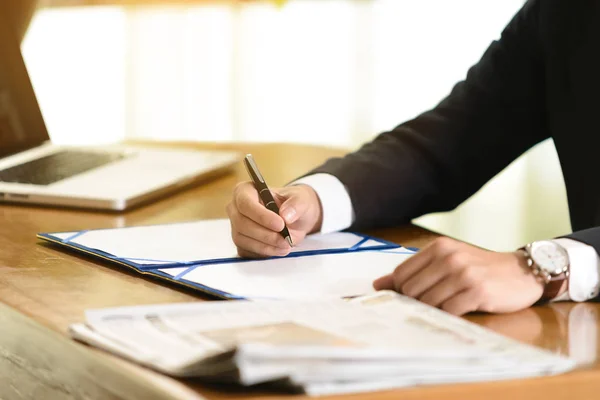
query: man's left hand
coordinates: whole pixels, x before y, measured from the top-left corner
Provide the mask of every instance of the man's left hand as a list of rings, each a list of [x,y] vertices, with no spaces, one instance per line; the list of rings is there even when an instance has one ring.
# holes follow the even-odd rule
[[[456,315],[461,315],[475,311],[502,313],[517,311],[531,306],[541,298],[544,286],[533,274],[527,266],[525,257],[518,252],[504,253],[490,251],[479,248],[448,238],[438,238],[430,245],[400,265],[390,274],[377,279],[373,285],[376,290],[393,290]]]

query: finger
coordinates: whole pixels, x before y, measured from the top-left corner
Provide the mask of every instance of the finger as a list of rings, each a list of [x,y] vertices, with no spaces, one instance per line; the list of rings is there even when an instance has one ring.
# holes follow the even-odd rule
[[[373,282],[373,286],[375,290],[379,291],[380,290],[395,290],[394,283],[394,279],[392,274],[388,274],[377,279]]]
[[[472,312],[477,311],[480,305],[479,302],[479,297],[475,289],[469,289],[460,292],[444,302],[440,308],[449,313],[459,316]]]
[[[399,292],[401,292],[401,287],[415,274],[430,264],[437,259],[442,259],[456,248],[457,242],[449,238],[444,237],[437,239],[432,243],[397,267],[394,273],[395,289]]]
[[[246,182],[246,183],[238,185],[234,193],[234,203],[235,207],[240,213],[262,226],[276,232],[280,232],[284,227],[284,221],[280,216],[266,208],[259,200],[258,193],[251,183]]]
[[[398,266],[396,268],[392,274],[393,278],[393,289],[400,293],[402,287],[406,281],[423,268],[431,263],[435,255],[433,252],[426,249],[416,254]]]
[[[229,211],[232,228],[232,231],[254,239],[270,246],[281,248],[289,248],[289,244],[282,236],[279,232],[275,232],[260,225],[254,221],[238,212],[234,207]]]
[[[285,187],[280,189],[270,189],[270,191],[278,207],[281,208],[282,205],[287,198],[288,197],[288,193]]]
[[[239,249],[243,249],[243,254],[252,253],[261,257],[282,256],[286,256],[290,252],[289,245],[287,249],[275,247],[261,242],[255,239],[236,232],[232,235],[234,242]]]
[[[424,293],[433,289],[445,278],[451,273],[450,269],[440,262],[438,258],[436,258],[429,264],[418,271],[405,281],[400,288],[402,294],[415,298],[419,298]]]
[[[278,196],[282,201],[280,208],[280,215],[287,224],[292,224],[301,218],[308,210],[310,206],[310,200],[303,193],[303,189],[296,187],[292,187],[290,188],[284,188]]]
[[[419,300],[434,307],[440,307],[445,302],[454,296],[468,288],[469,288],[469,280],[465,279],[459,274],[449,274],[418,297]]]
[[[255,253],[254,253],[238,247],[237,249],[238,251],[238,255],[243,258],[256,259],[266,258],[264,257],[266,256]]]

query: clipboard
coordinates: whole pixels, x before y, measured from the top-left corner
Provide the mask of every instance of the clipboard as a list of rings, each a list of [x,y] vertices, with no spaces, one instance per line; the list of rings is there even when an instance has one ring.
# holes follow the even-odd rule
[[[405,255],[414,253],[413,249],[407,249],[394,243],[359,233],[344,232],[310,235],[286,257],[275,257],[259,260],[244,259],[237,256],[237,250],[231,239],[230,225],[228,219],[215,219],[171,224],[140,226],[111,229],[85,230],[71,232],[39,233],[38,238],[63,248],[68,249],[117,264],[145,275],[149,275],[197,290],[207,294],[227,299],[240,299],[248,297],[189,279],[189,274],[198,268],[221,265],[226,266],[248,263],[248,268],[256,268],[256,263],[267,263],[274,266],[292,258],[299,259],[293,265],[308,265],[322,259],[309,259],[313,257],[340,254],[357,254],[363,252],[392,252]]]

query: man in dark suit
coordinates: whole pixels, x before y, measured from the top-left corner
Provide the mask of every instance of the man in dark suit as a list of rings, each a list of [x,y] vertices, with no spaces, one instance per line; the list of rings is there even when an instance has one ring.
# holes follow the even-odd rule
[[[512,253],[491,252],[446,238],[440,239],[373,284],[376,289],[393,289],[458,315],[472,311],[509,312],[528,307],[540,300],[562,300],[585,301],[598,295],[600,262],[600,188],[595,165],[600,139],[597,117],[600,109],[600,1],[530,0],[516,15],[503,32],[500,39],[492,43],[478,63],[469,70],[468,74],[437,107],[381,135],[355,152],[343,158],[331,160],[288,187],[274,190],[281,202],[280,217],[260,205],[256,192],[250,183],[239,184],[228,210],[233,229],[232,236],[242,256],[286,255],[290,248],[278,233],[286,222],[296,243],[309,233],[350,228],[354,230],[403,224],[423,214],[453,209],[530,147],[550,137],[554,139],[565,178],[574,233],[565,238],[536,242]]]

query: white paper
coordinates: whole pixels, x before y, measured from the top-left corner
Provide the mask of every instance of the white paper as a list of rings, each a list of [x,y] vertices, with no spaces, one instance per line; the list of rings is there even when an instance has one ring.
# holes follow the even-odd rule
[[[125,342],[142,353],[163,353],[168,359],[195,357],[228,350],[239,344],[247,344],[244,354],[251,358],[257,356],[275,360],[295,358],[350,359],[375,359],[384,360],[419,357],[439,360],[448,358],[465,360],[478,356],[488,358],[494,353],[505,352],[507,345],[515,343],[499,336],[491,336],[483,329],[447,314],[427,313],[429,307],[393,293],[381,292],[375,295],[382,299],[373,303],[348,302],[339,299],[280,301],[221,301],[110,308],[86,311],[86,321],[96,332]],[[289,323],[315,330],[315,335],[309,336],[291,329],[286,330],[288,338],[274,347],[268,332],[273,332],[280,323]],[[161,344],[173,347],[167,352],[160,348]],[[260,332],[243,328],[260,327]],[[239,330],[232,335],[225,330]],[[298,343],[299,337],[303,337],[304,343]]]
[[[231,232],[229,220],[225,219],[215,219],[174,224],[99,230],[89,231],[70,240],[71,243],[102,251],[139,264],[164,264],[189,262],[205,260],[237,258],[237,250],[231,238]],[[310,251],[332,249],[345,249],[353,247],[362,241],[364,237],[351,233],[341,232],[322,235],[310,235],[300,244],[292,249],[292,253]],[[55,233],[54,236],[62,240],[72,237],[76,232],[68,233]],[[361,248],[378,246],[382,243],[369,239]]]
[[[327,254],[309,256],[250,261],[200,266],[193,269],[181,278],[210,288],[237,296],[253,299],[269,298],[276,299],[319,298],[337,298],[361,295],[373,292],[372,281],[381,276],[392,272],[394,268],[411,256],[411,254],[401,254],[373,251],[362,251],[353,253]]]

